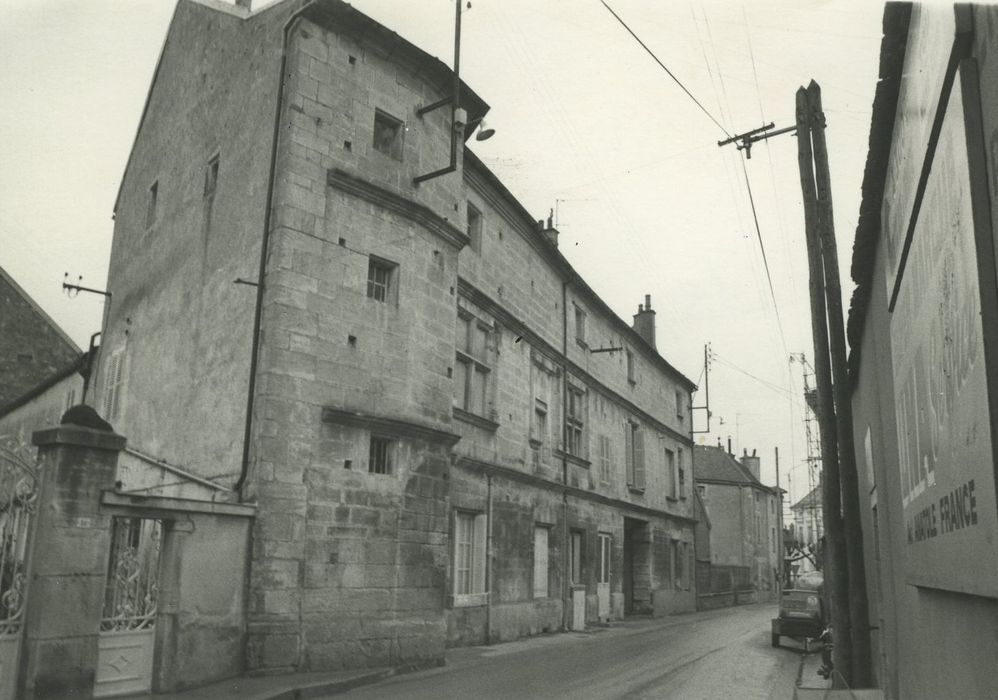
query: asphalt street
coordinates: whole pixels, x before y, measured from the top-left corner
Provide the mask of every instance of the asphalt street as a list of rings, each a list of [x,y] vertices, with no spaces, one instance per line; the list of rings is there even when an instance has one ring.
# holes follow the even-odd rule
[[[634,619],[583,633],[554,634],[490,647],[450,649],[446,667],[393,677],[380,683],[351,691],[345,695],[352,700],[395,698],[438,700],[445,698],[493,699],[568,698],[575,700],[608,698],[698,700],[770,700],[791,698],[800,664],[801,649],[788,639],[780,649],[770,647],[770,619],[776,611],[775,604],[758,604],[672,617]]]

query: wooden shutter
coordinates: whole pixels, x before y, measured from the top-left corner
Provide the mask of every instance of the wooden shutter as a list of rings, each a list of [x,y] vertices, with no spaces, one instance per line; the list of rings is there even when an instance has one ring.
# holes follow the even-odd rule
[[[634,482],[635,488],[641,489],[645,489],[644,438],[644,433],[640,429],[636,429],[633,434],[634,452]]]
[[[485,578],[487,554],[487,515],[479,514],[473,519],[474,531],[472,551],[473,555],[472,566],[472,584],[471,593],[485,593]]]
[[[634,453],[633,428],[631,423],[625,421],[625,449],[626,471],[627,486],[635,486]]]
[[[545,598],[549,596],[548,585],[548,529],[543,527],[535,527],[534,534],[534,581],[533,590],[534,598]]]

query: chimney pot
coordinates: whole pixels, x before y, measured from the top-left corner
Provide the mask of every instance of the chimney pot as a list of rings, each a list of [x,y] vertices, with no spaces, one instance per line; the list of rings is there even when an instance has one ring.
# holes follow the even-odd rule
[[[651,310],[650,294],[646,294],[645,297],[645,307],[647,310]]]

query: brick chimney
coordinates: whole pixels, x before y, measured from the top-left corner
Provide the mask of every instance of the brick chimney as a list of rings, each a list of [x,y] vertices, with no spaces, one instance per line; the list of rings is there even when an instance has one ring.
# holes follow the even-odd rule
[[[632,327],[652,348],[656,348],[655,317],[655,312],[651,307],[650,294],[645,294],[645,304],[639,304],[638,311],[633,317],[633,323]]]
[[[761,458],[756,455],[756,449],[753,450],[752,455],[748,455],[747,449],[745,449],[740,460],[743,466],[747,468],[757,481],[761,481],[760,472]]]

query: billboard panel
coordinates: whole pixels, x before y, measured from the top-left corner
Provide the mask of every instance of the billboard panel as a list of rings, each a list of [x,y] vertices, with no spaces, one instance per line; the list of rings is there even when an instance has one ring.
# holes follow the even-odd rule
[[[998,598],[998,511],[995,504],[995,483],[974,224],[960,79],[958,75],[948,104],[891,322],[900,478],[909,562],[907,579],[910,583]]]

